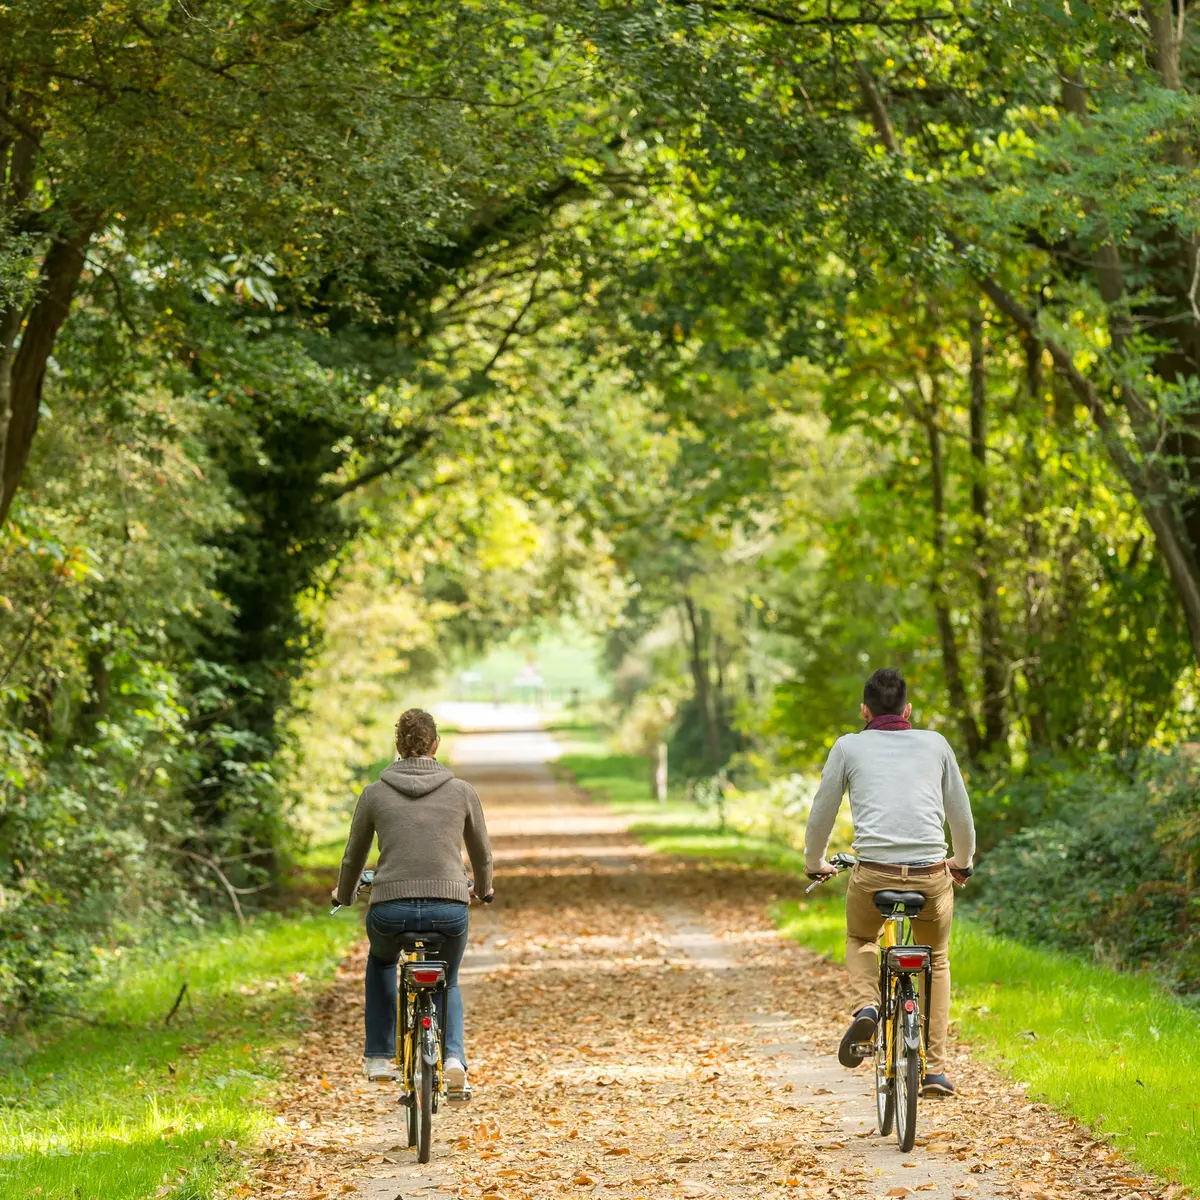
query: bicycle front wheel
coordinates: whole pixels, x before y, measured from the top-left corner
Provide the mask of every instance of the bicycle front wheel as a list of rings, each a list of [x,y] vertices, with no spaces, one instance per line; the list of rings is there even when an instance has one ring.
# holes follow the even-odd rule
[[[919,1047],[920,1027],[920,1010],[911,979],[905,977],[897,990],[897,1002],[893,1030],[893,1051],[897,1142],[902,1152],[907,1153],[913,1148],[916,1132],[917,1103],[921,1082],[920,1075],[921,1063]]]

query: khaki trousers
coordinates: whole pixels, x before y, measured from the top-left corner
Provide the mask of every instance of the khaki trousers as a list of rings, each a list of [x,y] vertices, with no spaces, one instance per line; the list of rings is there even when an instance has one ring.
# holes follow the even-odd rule
[[[902,868],[885,872],[858,864],[853,868],[847,893],[846,917],[847,921],[846,962],[853,990],[855,1011],[867,1005],[879,1008],[879,944],[884,922],[873,902],[874,893],[883,890],[908,890],[922,893],[928,898],[920,916],[911,922],[916,944],[932,947],[932,996],[929,1002],[929,1043],[927,1047],[927,1070],[931,1075],[944,1072],[947,1051],[950,991],[949,942],[954,902],[952,878],[947,867],[941,872],[901,877]]]

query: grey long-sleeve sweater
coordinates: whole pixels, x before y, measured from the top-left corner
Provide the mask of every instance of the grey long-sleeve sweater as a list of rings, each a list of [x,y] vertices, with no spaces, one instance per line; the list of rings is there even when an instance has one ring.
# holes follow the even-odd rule
[[[937,862],[947,856],[944,825],[949,822],[956,866],[970,866],[975,847],[975,833],[969,799],[953,750],[943,736],[931,730],[866,730],[839,738],[831,750],[810,812],[805,839],[806,870],[814,871],[825,857],[831,832],[845,792],[849,789],[855,852],[864,861],[883,863]]]
[[[419,757],[397,760],[381,773],[380,780],[363,789],[356,806],[337,885],[337,899],[343,906],[353,903],[358,880],[366,863],[374,836],[378,834],[379,856],[369,903],[419,898],[469,901],[468,879],[461,860],[464,840],[472,865],[476,895],[486,896],[492,889],[492,855],[482,807],[475,789],[433,758]]]

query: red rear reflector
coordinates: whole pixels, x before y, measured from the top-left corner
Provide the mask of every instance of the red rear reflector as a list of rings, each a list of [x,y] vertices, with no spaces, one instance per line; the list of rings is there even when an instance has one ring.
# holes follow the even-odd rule
[[[905,1001],[904,1004],[905,1011],[908,1013],[912,1013],[915,1009],[915,1003],[911,999]]]
[[[423,1028],[427,1029],[431,1028],[432,1022],[431,1018],[428,1016],[422,1017],[422,1024]]]
[[[441,977],[441,971],[437,969],[433,970],[421,970],[415,969],[411,971],[411,976],[414,981],[421,984],[430,984],[437,983]]]
[[[925,955],[921,954],[897,954],[892,957],[895,965],[902,969],[915,969],[923,967],[927,961]]]

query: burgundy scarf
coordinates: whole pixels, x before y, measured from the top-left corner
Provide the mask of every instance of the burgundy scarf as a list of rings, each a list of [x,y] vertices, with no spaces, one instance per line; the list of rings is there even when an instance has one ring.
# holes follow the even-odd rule
[[[866,725],[865,730],[895,731],[912,729],[912,725],[899,714],[884,714],[874,718]]]

